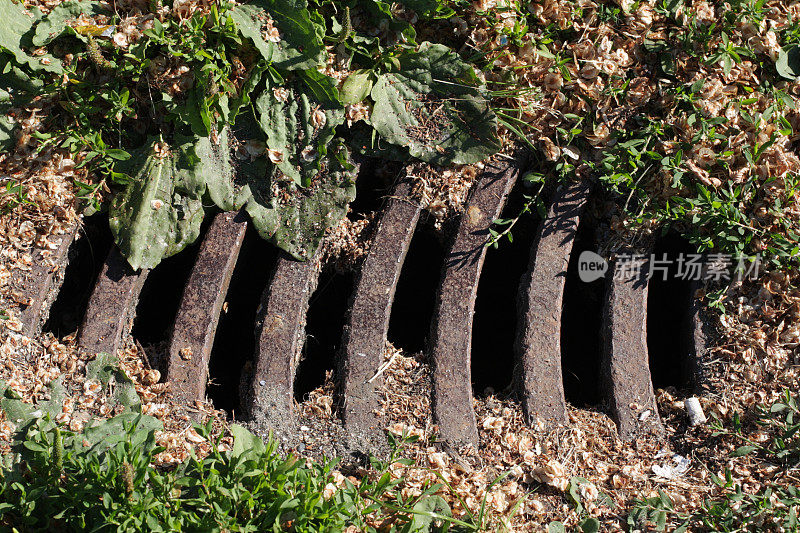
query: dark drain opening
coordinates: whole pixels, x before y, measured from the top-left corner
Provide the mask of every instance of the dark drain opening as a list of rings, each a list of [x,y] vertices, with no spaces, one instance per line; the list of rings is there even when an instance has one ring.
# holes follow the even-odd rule
[[[341,343],[347,308],[353,287],[354,277],[352,273],[339,273],[326,268],[320,276],[317,290],[311,296],[306,325],[306,338],[300,363],[297,368],[294,386],[295,399],[299,402],[304,400],[309,393],[324,383],[326,373],[334,370],[336,363],[336,356]]]
[[[392,307],[387,338],[395,347],[400,348],[409,354],[423,351],[432,320],[436,292],[439,286],[444,254],[444,247],[439,236],[430,228],[420,222],[411,242],[398,282]]]
[[[383,161],[375,158],[362,158],[358,178],[356,183],[357,189],[356,199],[350,205],[350,210],[348,216],[352,221],[362,219],[364,214],[377,211],[381,208],[384,198],[390,190],[392,183],[402,170],[400,163]]]
[[[537,214],[522,215],[511,231],[513,242],[503,239],[497,248],[490,247],[487,252],[478,287],[473,324],[471,359],[471,369],[474,394],[478,397],[505,390],[512,382],[514,365],[514,347],[518,310],[516,305],[522,277],[529,265],[531,250],[541,221]],[[500,218],[513,217],[520,213],[525,201],[522,188],[518,186],[511,193]]]
[[[242,370],[245,364],[250,364],[255,354],[257,335],[255,328],[256,314],[264,291],[277,261],[278,251],[276,247],[262,239],[250,223],[248,227],[231,280],[218,324],[209,363],[209,381],[206,394],[213,402],[215,407],[231,413],[240,408],[240,384]]]
[[[689,342],[692,336],[691,324],[689,318],[693,288],[691,280],[679,279],[679,258],[681,254],[684,259],[695,252],[690,244],[678,234],[671,233],[657,240],[653,250],[653,275],[648,285],[647,320],[647,340],[652,381],[655,388],[663,388],[671,386],[678,388],[687,388],[691,381],[690,370],[691,366]],[[666,280],[662,271],[660,267],[666,267]]]
[[[83,227],[79,229],[79,236],[72,245],[68,253],[68,260],[63,283],[56,299],[50,309],[48,317],[42,331],[51,333],[59,338],[77,331],[83,319],[90,295],[113,241],[113,237],[109,228],[107,214],[97,214],[84,219]]]
[[[179,253],[165,259],[149,272],[141,291],[132,330],[133,337],[145,346],[158,345],[167,341],[177,313],[185,284],[189,277],[203,239],[213,216],[208,215],[205,220],[198,239]],[[164,357],[158,357],[156,361],[150,361],[160,367]],[[163,346],[157,351],[163,352]]]
[[[579,224],[570,258],[565,284],[562,309],[561,336],[562,373],[566,400],[574,406],[583,407],[598,405],[601,401],[599,381],[602,345],[601,338],[602,316],[605,298],[605,279],[601,278],[588,283],[581,280],[578,275],[578,267],[580,254],[585,251],[597,251],[594,223],[587,212]]]

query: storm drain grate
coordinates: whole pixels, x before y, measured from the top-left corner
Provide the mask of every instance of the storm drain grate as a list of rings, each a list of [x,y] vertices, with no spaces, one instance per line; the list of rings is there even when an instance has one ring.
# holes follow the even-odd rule
[[[585,212],[592,193],[587,184],[575,183],[551,192],[547,213],[531,235],[532,245],[515,296],[502,304],[516,310],[513,339],[514,363],[507,370],[508,386],[520,400],[528,423],[568,424],[567,401],[584,404],[598,400],[617,422],[622,439],[630,439],[642,434],[664,435],[654,396],[653,383],[664,384],[652,371],[680,367],[673,384],[694,386],[704,341],[692,288],[681,287],[682,296],[670,299],[677,287],[661,283],[648,298],[647,267],[631,280],[606,275],[605,280],[582,284],[576,277],[576,255],[592,248],[592,224]],[[237,388],[238,415],[283,434],[295,431],[295,389],[299,361],[308,342],[307,319],[323,268],[319,255],[301,263],[282,255],[255,265],[253,253],[242,251],[249,225],[241,213],[218,213],[206,230],[185,278],[171,273],[159,282],[159,290],[182,294],[162,316],[174,316],[170,324],[162,324],[165,377],[178,397],[189,402],[206,397],[220,367],[226,369],[221,384]],[[454,444],[479,442],[473,400],[472,367],[476,357],[493,357],[488,339],[493,332],[482,332],[481,353],[473,354],[473,328],[480,281],[483,301],[492,301],[489,281],[481,280],[489,226],[500,214],[526,163],[518,159],[489,164],[478,179],[446,246],[425,349],[432,367],[432,403],[441,438]],[[421,210],[411,199],[411,182],[401,178],[387,196],[374,227],[369,252],[347,286],[351,290],[343,327],[337,330],[335,374],[341,399],[339,413],[345,430],[367,446],[381,438],[383,424],[377,415],[382,378],[380,370],[398,283],[415,233],[420,231]],[[88,352],[115,352],[130,331],[149,272],[133,272],[117,249],[101,238],[107,254],[87,301],[78,333],[78,344]],[[25,315],[25,326],[33,333],[42,323],[64,270],[54,267],[73,260],[83,233],[76,231],[54,252],[50,267],[31,272],[28,288],[31,303]],[[227,347],[254,352],[212,362],[221,317],[225,320],[226,297],[251,302],[232,331],[255,331],[255,337]],[[255,282],[239,279],[230,284],[235,271],[259,279]],[[671,339],[663,324],[680,325]],[[502,269],[493,263],[491,276],[503,276]],[[661,307],[676,316],[666,320]],[[264,286],[260,299],[251,292]],[[147,299],[160,298],[152,289]],[[93,248],[93,257],[104,251]]]

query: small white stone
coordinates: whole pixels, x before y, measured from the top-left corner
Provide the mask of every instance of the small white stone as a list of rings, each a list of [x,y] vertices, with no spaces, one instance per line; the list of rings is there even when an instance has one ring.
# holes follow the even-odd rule
[[[704,424],[707,420],[698,398],[694,397],[690,397],[683,402],[688,416],[690,425],[693,426]]]

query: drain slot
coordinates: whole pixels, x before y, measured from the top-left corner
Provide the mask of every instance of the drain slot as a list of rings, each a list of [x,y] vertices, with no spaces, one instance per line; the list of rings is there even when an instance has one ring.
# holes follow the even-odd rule
[[[568,268],[564,292],[561,329],[561,354],[563,381],[566,400],[572,405],[578,407],[596,406],[601,402],[600,387],[600,365],[602,349],[601,338],[602,316],[605,297],[605,277],[589,282],[584,282],[579,278],[578,271],[580,254],[585,251],[597,251],[595,236],[594,222],[587,217],[578,227]]]
[[[230,413],[240,408],[240,383],[243,367],[251,366],[256,347],[256,334],[254,328],[258,308],[262,294],[266,287],[278,256],[277,248],[259,237],[255,230],[249,226],[229,285],[222,312],[219,319],[209,362],[209,381],[206,394],[213,402],[216,408],[223,409]]]
[[[180,303],[184,283],[188,279],[207,229],[208,223],[213,217],[208,216],[204,224],[200,235],[194,243],[178,253],[161,261],[158,266],[150,271],[140,293],[132,330],[133,337],[146,347],[160,345],[167,340]],[[156,350],[162,352],[163,346]],[[157,368],[162,366],[160,360]]]
[[[654,265],[664,266],[664,272],[655,267],[649,284],[648,293],[647,341],[649,354],[649,364],[654,388],[674,387],[680,389],[688,388],[693,380],[692,370],[694,366],[693,357],[694,324],[691,318],[692,298],[694,290],[692,280],[679,279],[679,257],[682,253],[684,259],[695,252],[690,244],[678,234],[667,234],[656,242],[653,251],[655,261]]]
[[[337,273],[331,269],[326,269],[320,277],[317,290],[312,294],[306,320],[306,338],[300,362],[297,368],[294,384],[294,398],[301,403],[310,392],[323,384],[327,373],[334,371],[336,364],[336,355],[340,347],[347,309],[353,286],[353,273]]]
[[[84,219],[82,228],[78,230],[79,237],[75,240],[70,251],[62,285],[55,300],[51,306],[43,330],[60,338],[77,331],[86,311],[91,293],[112,243],[113,239],[108,223],[108,217],[104,214],[97,214]]]
[[[511,385],[515,363],[514,346],[516,334],[518,310],[516,306],[520,285],[520,280],[528,267],[531,251],[541,219],[535,214],[524,214],[514,226],[512,243],[504,238],[497,248],[490,247],[487,252],[478,287],[473,324],[472,351],[471,360],[474,395],[480,397],[502,391]],[[511,194],[501,217],[512,217],[519,214],[525,202],[523,184],[518,184]]]
[[[440,276],[445,250],[440,238],[432,228],[420,222],[411,242],[398,282],[392,307],[387,338],[394,346],[403,350],[407,353],[417,353],[423,351],[433,315],[435,296],[440,280]]]

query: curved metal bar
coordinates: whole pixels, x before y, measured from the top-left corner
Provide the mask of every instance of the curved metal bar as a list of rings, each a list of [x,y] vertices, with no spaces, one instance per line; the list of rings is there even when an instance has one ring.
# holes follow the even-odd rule
[[[516,377],[522,396],[522,403],[527,422],[531,425],[537,417],[548,423],[564,423],[568,421],[561,366],[561,318],[565,281],[573,244],[579,221],[587,200],[589,189],[585,183],[576,183],[559,191],[550,207],[532,248],[529,267],[520,284],[518,337],[515,348],[518,364]]]
[[[616,263],[620,258],[610,264],[606,293],[607,299],[604,311],[603,332],[604,350],[602,367],[605,393],[612,413],[618,425],[622,440],[632,440],[645,433],[663,437],[664,430],[658,413],[650,374],[647,341],[647,321],[648,265],[647,260],[633,256],[624,258],[629,263],[623,268],[617,268]]]
[[[102,268],[96,284],[88,303],[87,310],[78,337],[78,346],[87,352],[116,354],[123,337],[130,329],[139,295],[148,274],[147,270],[134,271],[116,246],[113,246]]]
[[[196,261],[184,290],[170,338],[167,367],[167,380],[171,383],[176,396],[186,401],[203,400],[205,396],[209,360],[221,311],[247,228],[247,220],[243,213],[230,212],[218,214],[210,226],[199,251]]]
[[[433,401],[434,415],[443,439],[451,444],[467,443],[477,445],[478,437],[474,410],[470,366],[473,316],[478,284],[486,253],[486,245],[492,221],[500,215],[506,199],[519,174],[522,161],[516,160],[489,163],[476,183],[460,221],[452,244],[446,256],[435,306],[430,338],[430,357],[433,364]]]
[[[281,431],[290,431],[294,424],[294,382],[297,365],[305,340],[305,326],[310,297],[316,287],[320,271],[320,249],[313,257],[302,263],[284,254],[279,258],[263,296],[256,329],[259,333],[258,345],[251,378],[244,380],[242,393],[243,407],[248,417],[257,424]]]
[[[344,331],[340,360],[342,365],[343,417],[344,425],[350,434],[380,435],[382,428],[375,412],[379,407],[379,399],[376,390],[383,382],[379,370],[382,363],[392,304],[400,273],[420,215],[420,208],[409,201],[410,183],[405,179],[395,187],[383,210],[369,250],[355,282],[348,316]]]

